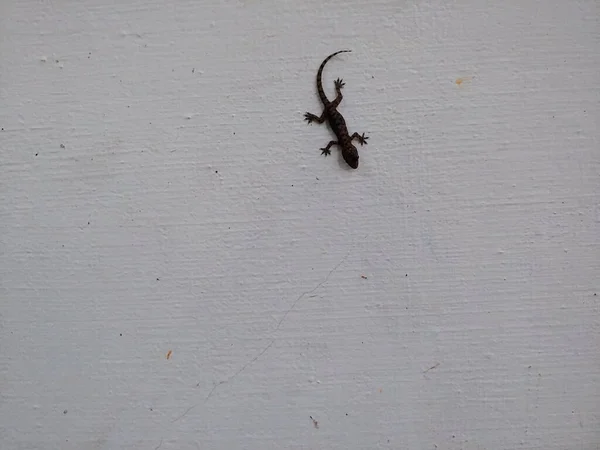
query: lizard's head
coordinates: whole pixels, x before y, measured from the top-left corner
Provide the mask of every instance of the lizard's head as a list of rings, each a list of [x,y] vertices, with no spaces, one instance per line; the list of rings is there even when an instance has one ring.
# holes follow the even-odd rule
[[[343,152],[342,153],[343,157],[346,162],[351,168],[356,169],[358,168],[359,161],[359,157],[357,149],[351,144],[350,144],[347,150]]]

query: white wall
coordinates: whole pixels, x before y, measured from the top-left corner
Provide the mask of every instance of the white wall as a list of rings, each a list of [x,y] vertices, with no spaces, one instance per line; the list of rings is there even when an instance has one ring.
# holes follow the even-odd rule
[[[598,449],[600,441],[600,246],[600,135],[600,25],[596,0],[483,2],[409,1],[342,2],[318,1],[119,1],[5,0],[0,7],[0,98],[1,348],[1,449]],[[332,137],[327,127],[303,123],[304,111],[321,112],[313,80],[322,58],[343,47],[354,51],[331,60],[324,73],[326,92],[333,96],[333,80],[341,76],[346,83],[341,109],[351,129],[371,136],[357,171],[348,169],[336,150],[326,160],[318,152]]]

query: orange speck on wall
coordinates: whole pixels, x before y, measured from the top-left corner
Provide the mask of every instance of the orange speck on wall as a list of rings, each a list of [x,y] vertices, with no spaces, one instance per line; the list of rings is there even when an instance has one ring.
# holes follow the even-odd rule
[[[455,84],[458,86],[461,86],[465,81],[469,81],[473,78],[471,77],[460,77],[455,80]]]

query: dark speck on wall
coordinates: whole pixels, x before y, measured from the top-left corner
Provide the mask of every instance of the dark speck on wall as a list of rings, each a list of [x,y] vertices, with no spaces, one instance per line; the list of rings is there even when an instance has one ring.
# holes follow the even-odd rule
[[[63,412],[64,415],[65,413],[65,416],[68,412],[68,411],[66,408]]]
[[[61,143],[60,146],[60,148],[64,149],[65,147],[65,145]]]

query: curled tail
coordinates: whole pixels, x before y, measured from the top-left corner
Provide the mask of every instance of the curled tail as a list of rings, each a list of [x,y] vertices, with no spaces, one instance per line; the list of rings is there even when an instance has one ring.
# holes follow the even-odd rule
[[[317,77],[317,86],[318,94],[323,104],[330,103],[326,96],[323,89],[322,82],[322,72],[326,64],[329,60],[335,56],[340,53],[347,52],[351,52],[351,50],[340,50],[330,55],[323,61],[318,70]]]

